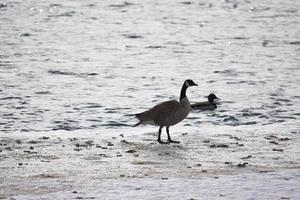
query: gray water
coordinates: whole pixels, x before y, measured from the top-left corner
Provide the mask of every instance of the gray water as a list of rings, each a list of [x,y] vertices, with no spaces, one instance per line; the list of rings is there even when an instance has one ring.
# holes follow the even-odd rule
[[[26,200],[33,194],[45,194],[47,198],[70,195],[73,187],[102,194],[92,186],[81,187],[84,181],[95,181],[97,186],[110,181],[122,184],[139,184],[134,178],[145,179],[145,188],[152,184],[158,185],[162,178],[169,177],[173,180],[190,180],[200,184],[203,176],[225,175],[218,184],[228,197],[243,198],[239,194],[232,193],[230,187],[232,180],[239,180],[243,191],[251,198],[256,196],[257,188],[265,184],[263,173],[267,170],[275,171],[272,181],[261,193],[270,194],[273,190],[285,197],[290,194],[296,199],[299,194],[295,183],[299,183],[300,154],[299,150],[300,138],[300,1],[292,0],[195,1],[173,0],[154,1],[68,0],[61,1],[47,0],[37,1],[8,0],[0,2],[0,186],[5,198],[16,195]],[[155,143],[158,127],[146,126],[131,128],[136,122],[131,115],[143,111],[160,102],[179,98],[180,89],[185,79],[192,79],[200,86],[187,89],[187,95],[191,102],[205,101],[207,95],[212,92],[222,99],[215,111],[192,111],[186,120],[171,128],[172,138],[182,141],[180,145],[159,145]],[[251,175],[243,175],[253,171],[259,178],[257,185],[251,183]],[[284,184],[284,179],[276,172],[286,174],[291,184]],[[86,142],[86,149],[82,149],[79,142]],[[204,179],[215,185],[215,178]],[[161,194],[168,194],[172,192],[166,188]],[[229,174],[239,175],[235,178],[225,177]],[[201,196],[196,187],[190,187],[197,194]],[[278,190],[277,183],[282,183],[282,189]],[[292,168],[296,171],[278,172]],[[129,150],[134,150],[135,154],[125,153]],[[52,195],[47,196],[48,192],[59,192]],[[227,146],[216,146],[224,142]],[[37,152],[28,153],[29,148]],[[109,192],[115,195],[116,189]]]
[[[188,90],[188,96],[191,102],[203,101],[210,92],[216,93],[223,101],[216,112],[204,114],[195,112],[183,123],[201,128],[203,122],[233,126],[243,125],[256,126],[277,123],[285,123],[290,130],[299,131],[300,102],[299,87],[300,78],[299,63],[300,54],[299,1],[258,1],[251,1],[83,1],[6,1],[1,3],[0,14],[1,29],[0,34],[0,92],[0,129],[4,132],[52,131],[61,130],[116,128],[133,124],[126,115],[142,111],[160,102],[173,98],[178,99],[181,85],[185,79],[192,78],[200,87]]]

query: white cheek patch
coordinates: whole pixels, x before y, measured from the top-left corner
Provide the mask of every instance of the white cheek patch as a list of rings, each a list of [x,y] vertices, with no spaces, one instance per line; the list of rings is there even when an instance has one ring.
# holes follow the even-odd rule
[[[186,87],[190,87],[190,83],[189,85],[188,81],[185,81],[185,83]]]

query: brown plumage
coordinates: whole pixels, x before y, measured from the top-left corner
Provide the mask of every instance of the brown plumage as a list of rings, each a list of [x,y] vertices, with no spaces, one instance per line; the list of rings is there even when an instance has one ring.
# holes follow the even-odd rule
[[[176,141],[171,140],[171,138],[169,134],[169,127],[178,123],[184,119],[186,118],[190,111],[191,110],[190,103],[186,95],[186,90],[188,87],[197,85],[191,80],[186,80],[183,85],[181,90],[180,101],[174,100],[167,101],[159,104],[153,107],[148,110],[141,113],[139,113],[135,115],[140,121],[136,124],[133,126],[137,126],[141,124],[150,124],[159,126],[158,142],[163,143],[161,140],[161,130],[165,125],[168,137],[168,142],[170,142],[179,143]]]
[[[183,102],[179,102],[175,100],[170,100],[172,101],[168,101],[161,103],[146,111],[138,114],[136,114],[136,116],[140,121],[145,123],[146,124],[151,123],[149,124],[154,123],[155,125],[164,126],[171,126],[178,123],[179,122],[186,117],[190,110],[190,106],[188,106],[186,100]]]

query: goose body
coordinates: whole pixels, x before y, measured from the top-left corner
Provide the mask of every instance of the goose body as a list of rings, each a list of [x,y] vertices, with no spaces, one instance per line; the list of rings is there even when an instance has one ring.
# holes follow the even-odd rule
[[[214,94],[210,94],[208,97],[208,101],[195,103],[191,105],[191,108],[197,110],[213,110],[217,108],[217,105],[214,100],[216,99],[220,99]]]
[[[186,118],[189,113],[191,109],[189,100],[186,98],[179,102],[176,100],[172,100],[161,103],[146,111],[138,114],[136,114],[136,116],[140,121],[143,124],[148,124],[162,126],[171,126],[176,124]]]
[[[159,132],[157,141],[160,143],[164,143],[161,140],[161,131],[163,127],[166,127],[166,129],[168,137],[168,142],[172,142],[179,143],[176,141],[171,140],[171,138],[169,134],[169,127],[174,125],[180,122],[186,118],[191,110],[191,106],[189,100],[186,95],[186,89],[191,86],[198,86],[191,80],[186,80],[183,85],[181,90],[180,101],[174,100],[166,101],[159,104],[141,113],[135,114],[136,118],[140,121],[134,126],[137,126],[141,124],[148,124],[155,125],[159,126]]]

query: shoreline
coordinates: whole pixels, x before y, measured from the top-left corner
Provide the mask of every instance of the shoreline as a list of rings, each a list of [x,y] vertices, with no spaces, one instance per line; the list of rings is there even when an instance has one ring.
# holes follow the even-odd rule
[[[90,131],[63,131],[31,133],[0,134],[1,151],[0,156],[0,184],[1,198],[13,197],[17,199],[38,199],[43,196],[49,198],[61,196],[71,198],[73,190],[93,191],[97,193],[97,188],[92,188],[96,185],[111,181],[124,187],[133,180],[132,186],[138,187],[140,182],[160,184],[161,181],[180,182],[184,183],[196,180],[198,185],[204,180],[213,185],[222,179],[229,181],[233,179],[240,183],[251,181],[253,176],[259,179],[260,184],[265,181],[263,177],[268,177],[272,181],[283,181],[286,173],[291,181],[300,182],[299,177],[295,175],[300,172],[299,156],[297,147],[298,141],[297,135],[277,135],[266,133],[242,135],[237,135],[238,129],[231,127],[207,127],[203,130],[204,134],[200,136],[192,131],[188,135],[181,126],[177,129],[183,133],[174,135],[182,140],[181,144],[162,145],[155,142],[155,132],[147,132],[154,129],[144,127],[140,129],[125,129],[121,130],[113,129]],[[283,194],[289,194],[293,189],[290,185],[283,189]],[[221,190],[229,192],[230,188],[220,185]],[[250,190],[255,190],[254,186],[249,185]],[[211,133],[210,128],[214,128],[215,132]],[[141,129],[144,134],[138,134]],[[152,191],[145,189],[146,193]],[[108,197],[113,194],[107,193]]]

